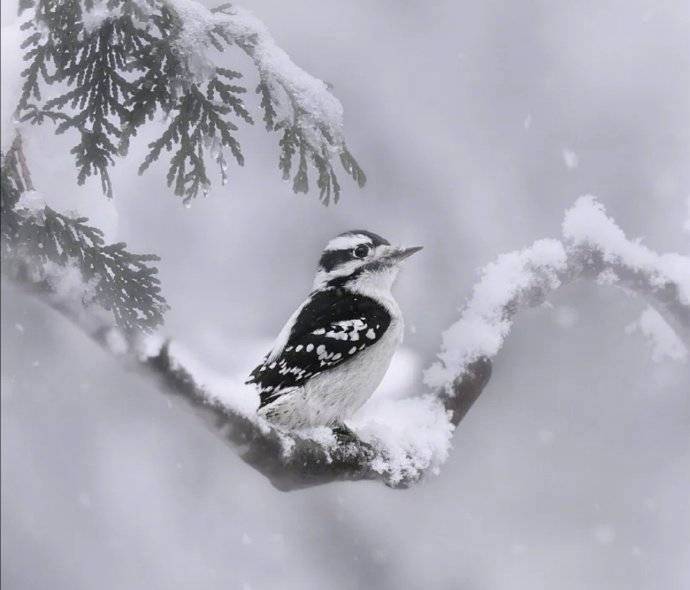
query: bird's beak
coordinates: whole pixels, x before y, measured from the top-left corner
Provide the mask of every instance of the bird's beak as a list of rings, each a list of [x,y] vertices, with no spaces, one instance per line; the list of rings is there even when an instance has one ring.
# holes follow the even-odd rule
[[[421,246],[415,246],[417,247],[401,248],[396,248],[392,249],[392,251],[388,253],[387,258],[395,262],[399,262],[405,259],[419,251],[424,248]]]

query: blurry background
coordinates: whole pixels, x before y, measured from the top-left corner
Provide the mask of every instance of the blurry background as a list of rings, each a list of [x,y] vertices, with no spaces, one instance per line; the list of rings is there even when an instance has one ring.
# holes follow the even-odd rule
[[[363,588],[519,589],[524,588],[690,588],[690,362],[653,361],[643,336],[624,332],[646,306],[618,291],[582,284],[564,289],[548,307],[524,314],[497,360],[493,379],[454,437],[455,449],[440,475],[408,491],[393,491],[375,483],[338,484],[289,494],[277,492],[182,407],[173,406],[147,381],[126,371],[55,313],[5,287],[2,293],[2,583],[5,588]],[[230,182],[186,209],[166,187],[162,163],[140,178],[136,173],[146,136],[114,171],[115,200],[107,203],[96,182],[77,187],[67,138],[54,136],[49,126],[29,131],[26,138],[35,183],[52,206],[82,212],[132,250],[159,254],[164,293],[172,307],[165,328],[219,376],[245,371],[308,291],[320,249],[331,236],[350,228],[367,228],[401,244],[426,246],[402,273],[396,293],[407,318],[406,348],[420,369],[408,383],[409,392],[422,391],[421,374],[477,278],[477,270],[498,254],[559,233],[562,214],[581,193],[595,193],[624,230],[658,251],[690,252],[690,234],[682,230],[690,211],[690,7],[683,1],[490,2],[249,0],[243,4],[263,20],[298,65],[332,84],[345,109],[347,142],[370,178],[361,192],[343,176],[344,194],[337,207],[322,208],[315,194],[294,196],[278,174],[276,141],[258,125],[241,133],[247,164],[231,170]],[[12,104],[18,61],[15,4],[3,1],[3,127]]]

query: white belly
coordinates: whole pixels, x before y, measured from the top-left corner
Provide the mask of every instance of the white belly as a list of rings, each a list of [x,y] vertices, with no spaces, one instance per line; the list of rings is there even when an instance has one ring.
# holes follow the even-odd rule
[[[394,318],[386,332],[378,342],[359,353],[353,358],[310,379],[304,386],[285,393],[274,402],[260,409],[259,413],[271,421],[283,427],[292,429],[328,425],[343,421],[353,415],[371,396],[382,380],[390,364],[393,355],[402,338],[404,324],[400,318]]]

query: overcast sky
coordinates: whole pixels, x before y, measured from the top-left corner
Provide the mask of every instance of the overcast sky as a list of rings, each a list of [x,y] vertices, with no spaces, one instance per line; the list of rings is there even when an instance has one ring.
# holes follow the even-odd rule
[[[523,588],[686,588],[690,586],[690,363],[654,362],[641,334],[624,334],[646,305],[615,290],[581,284],[558,293],[551,308],[531,311],[520,319],[496,363],[494,378],[455,436],[455,449],[439,477],[400,493],[369,483],[341,484],[286,495],[275,490],[181,408],[171,408],[150,383],[123,370],[52,312],[3,290],[3,579],[8,588],[119,588],[222,587],[233,588],[454,588],[512,590]],[[309,289],[321,248],[330,237],[350,228],[368,228],[399,244],[426,246],[406,267],[395,290],[407,320],[406,347],[426,367],[476,280],[478,269],[500,254],[544,237],[559,237],[563,213],[580,194],[595,194],[623,229],[658,251],[690,252],[690,233],[683,231],[690,193],[690,9],[684,1],[489,2],[258,0],[243,3],[263,20],[296,63],[331,84],[344,106],[347,142],[370,179],[362,191],[342,175],[343,195],[339,205],[323,208],[315,194],[293,196],[277,169],[277,139],[258,126],[241,132],[247,164],[231,168],[229,183],[185,208],[165,185],[165,167],[157,164],[143,177],[136,175],[147,137],[145,133],[113,174],[115,199],[106,203],[96,181],[78,188],[68,152],[70,137],[55,137],[49,127],[27,131],[26,140],[35,183],[54,206],[81,211],[135,251],[158,253],[164,292],[171,306],[165,329],[222,375],[242,371],[247,352],[270,340]],[[14,10],[3,1],[3,125],[18,54],[10,45]],[[228,61],[256,82],[248,62],[231,51]],[[421,391],[421,372],[408,385]]]

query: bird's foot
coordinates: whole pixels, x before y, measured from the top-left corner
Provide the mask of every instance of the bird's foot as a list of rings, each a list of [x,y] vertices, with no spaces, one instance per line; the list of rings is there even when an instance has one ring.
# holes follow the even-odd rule
[[[359,440],[357,436],[348,426],[341,422],[336,422],[331,425],[332,431],[338,442],[341,443],[355,442],[355,441]]]
[[[374,454],[374,447],[368,443],[364,441],[352,430],[348,426],[341,422],[336,422],[330,426],[339,445],[353,444],[365,450],[370,454]]]
[[[331,427],[334,435],[339,444],[343,444],[361,442],[358,436],[346,425],[342,422],[334,422]]]

